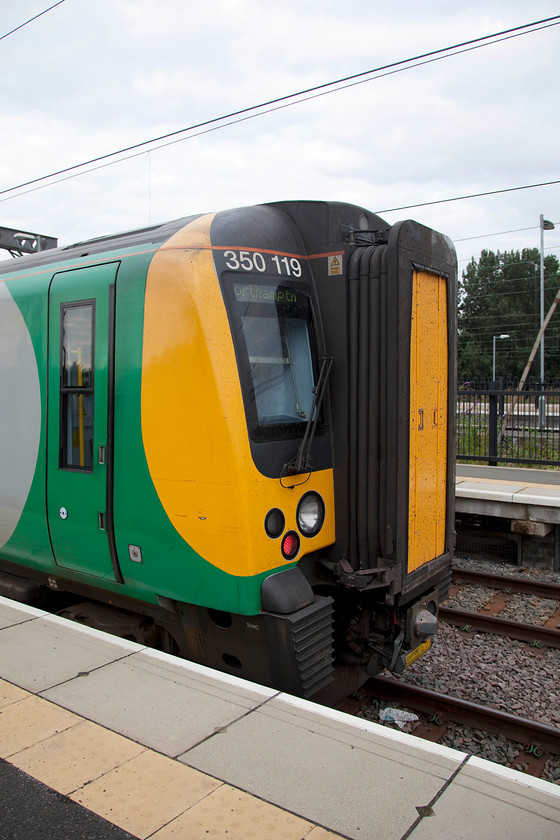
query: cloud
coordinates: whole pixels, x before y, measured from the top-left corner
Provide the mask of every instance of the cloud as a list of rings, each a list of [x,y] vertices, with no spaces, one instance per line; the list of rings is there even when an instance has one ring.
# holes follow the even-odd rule
[[[214,131],[59,184],[0,202],[3,224],[43,230],[67,242],[204,210],[283,198],[328,198],[387,208],[556,178],[559,123],[555,74],[560,26],[358,85]],[[529,10],[520,0],[470,1],[459,6],[438,0],[404,0],[397,6],[349,6],[337,0],[282,0],[272,5],[261,0],[217,0],[213,4],[179,0],[99,0],[94,4],[65,4],[4,41],[0,62],[0,117],[3,128],[0,188],[197,123],[325,82],[550,14],[549,3],[537,0]],[[540,211],[560,221],[560,188],[546,189],[387,214],[390,221],[409,214],[458,238],[537,224]],[[32,0],[24,0],[5,14],[5,31],[37,12]],[[479,242],[459,246],[475,254]],[[551,246],[560,239],[553,231],[547,239]],[[496,247],[509,237],[484,243]]]

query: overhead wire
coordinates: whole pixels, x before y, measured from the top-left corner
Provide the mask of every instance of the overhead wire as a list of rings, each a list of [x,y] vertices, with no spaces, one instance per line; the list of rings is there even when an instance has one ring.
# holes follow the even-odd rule
[[[478,262],[480,258],[472,256],[471,257],[458,259],[458,263],[465,262],[469,262],[473,261]],[[557,251],[560,249],[560,245],[554,245],[552,246],[545,246],[544,251],[547,252]],[[466,239],[477,238],[481,238],[485,235],[481,235],[476,237],[469,237]],[[466,241],[465,240],[453,239],[453,243],[454,242]],[[496,233],[494,234],[489,234],[486,236],[496,236],[501,234]],[[520,229],[523,230],[531,230],[536,228],[530,227],[532,228]],[[560,222],[556,223],[555,221],[555,226],[559,227]],[[513,250],[525,250],[525,248],[521,249],[517,248]],[[505,233],[515,232],[513,231],[507,231]]]
[[[462,238],[453,238],[454,243],[466,242],[482,238],[489,238],[495,236],[503,236],[508,234],[541,229],[538,225],[531,226],[517,229],[513,229],[497,232],[481,234]],[[473,260],[478,261],[475,257],[471,256],[471,257],[458,260],[458,262],[470,262]],[[548,246],[543,250],[550,251],[558,250],[560,246]],[[560,222],[553,222],[555,227],[560,226]]]
[[[129,146],[56,171],[0,191],[0,196],[47,181],[60,175],[67,176],[44,186],[74,177],[145,154],[147,145],[152,151],[180,142],[288,107],[387,76],[507,40],[540,31],[560,24],[560,15],[550,17],[445,47],[315,86],[211,119],[144,141]],[[139,149],[143,151],[76,173],[75,171]],[[488,192],[483,195],[542,186],[557,182],[548,183]],[[445,199],[429,203],[438,203],[478,196],[462,196],[455,199]],[[194,132],[198,129],[205,129],[187,137],[177,137],[188,132]],[[12,197],[26,194],[42,187],[35,187]],[[171,141],[154,146],[164,140]],[[421,204],[409,207],[425,206]],[[68,176],[71,171],[76,174]],[[391,212],[387,210],[378,212]]]
[[[500,194],[552,185],[560,184],[560,179],[532,184],[506,188],[487,191],[442,199],[435,200],[391,208],[380,209],[375,211],[377,213],[385,213],[435,205],[445,203]]]
[[[505,235],[511,233],[523,232],[524,231],[539,229],[539,226],[531,226],[522,228],[490,233],[481,234],[457,239],[454,239],[454,242],[462,242],[482,238]]]
[[[226,124],[224,120],[258,111],[243,119],[249,119],[321,96],[336,92],[355,85],[375,80],[394,73],[406,70],[485,46],[557,25],[551,22],[559,19],[560,15],[546,19],[444,48],[427,53],[320,85],[244,109],[157,137],[58,171],[31,181],[0,191],[1,195],[78,169],[82,169],[91,164],[149,145],[216,123],[224,123],[209,130],[215,130],[243,121],[239,119]],[[558,180],[488,191],[392,208],[376,211],[383,213],[432,205],[546,186],[560,183]],[[3,40],[64,3],[67,0],[60,0],[1,36],[0,40]],[[530,227],[466,237],[454,241],[459,242],[531,230],[537,227]],[[505,326],[513,332],[518,328],[515,320],[508,320]],[[504,293],[506,297],[519,294],[528,294],[524,290]],[[137,155],[133,155],[111,163],[119,163]],[[482,338],[486,333],[485,329],[476,332]],[[477,300],[488,295],[476,295]],[[280,105],[276,108],[267,108],[272,105]],[[87,171],[92,171],[103,167],[96,167]],[[155,148],[164,148],[169,143]],[[512,281],[526,278],[511,278]],[[199,132],[196,136],[208,132]],[[313,93],[317,96],[308,96]],[[191,139],[186,137],[181,140]],[[362,78],[366,76],[373,78]]]
[[[0,41],[8,37],[49,12],[66,1],[67,0],[58,0],[58,1],[46,9],[35,15],[23,23],[17,26],[13,29],[3,35],[0,36]]]

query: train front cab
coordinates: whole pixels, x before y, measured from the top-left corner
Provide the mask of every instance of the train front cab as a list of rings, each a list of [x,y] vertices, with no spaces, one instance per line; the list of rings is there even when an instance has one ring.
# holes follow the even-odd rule
[[[427,647],[436,625],[434,618],[448,583],[453,537],[453,373],[455,284],[454,252],[446,238],[410,221],[390,228],[381,219],[355,206],[317,202],[296,202],[233,210],[198,219],[163,244],[148,272],[143,341],[142,420],[144,449],[155,489],[171,524],[192,550],[189,580],[159,591],[175,608],[180,651],[189,658],[302,696],[332,699],[386,667],[397,671]],[[195,578],[197,558],[205,558],[205,571]],[[314,517],[321,519],[322,527],[315,533]]]
[[[319,552],[334,542],[334,510],[331,436],[323,409],[314,414],[314,388],[321,376],[325,357],[311,272],[297,228],[283,214],[267,206],[222,212],[196,220],[165,242],[154,257],[147,276],[143,334],[142,387],[142,441],[152,482],[170,523],[192,553],[167,590],[159,580],[160,601],[175,611],[168,626],[183,656],[295,694],[311,696],[332,679],[332,598],[315,594],[297,565],[302,555]],[[297,460],[306,461],[303,443],[309,440],[313,466],[297,469]]]
[[[447,596],[454,539],[454,484],[456,309],[456,256],[448,238],[409,220],[389,227],[381,218],[352,205],[295,203],[281,206],[299,226],[312,265],[327,350],[334,357],[329,386],[334,461],[336,542],[320,556],[303,558],[300,565],[316,592],[331,593],[335,602],[336,628],[335,647],[341,680],[346,670],[349,688],[360,681],[356,674],[375,674],[386,667],[398,673],[428,649],[437,625],[438,604]]]

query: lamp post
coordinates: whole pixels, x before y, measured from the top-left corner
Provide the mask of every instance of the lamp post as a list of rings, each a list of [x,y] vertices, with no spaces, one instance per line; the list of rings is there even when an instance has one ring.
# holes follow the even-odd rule
[[[553,230],[555,227],[553,223],[545,219],[541,213],[539,226],[540,228],[540,327],[543,328],[544,318],[544,230]],[[540,357],[540,371],[541,389],[544,389],[545,369],[545,360],[544,331],[541,338]],[[546,400],[544,394],[539,397],[539,427],[542,431],[546,424]]]
[[[506,339],[510,338],[509,334],[502,334],[498,336],[493,336],[493,353],[492,380],[495,384],[496,380],[496,339]]]

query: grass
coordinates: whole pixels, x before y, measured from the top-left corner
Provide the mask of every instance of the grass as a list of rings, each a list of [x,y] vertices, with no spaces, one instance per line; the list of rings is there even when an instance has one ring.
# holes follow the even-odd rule
[[[517,465],[525,463],[532,467],[545,469],[560,468],[560,430],[549,429],[543,432],[535,428],[525,427],[518,429],[508,427],[505,431],[495,456],[489,456],[489,419],[487,414],[457,414],[457,462],[462,463],[488,463],[491,457],[497,457],[501,465]],[[501,417],[498,421],[498,434],[501,427]],[[471,457],[466,459],[465,456],[476,456],[476,461]],[[518,461],[510,461],[513,457]]]

